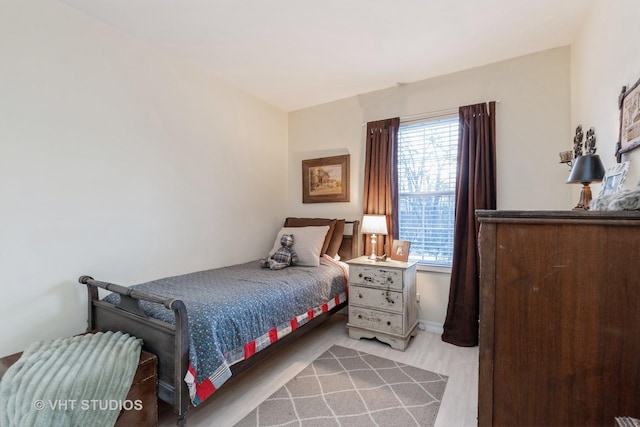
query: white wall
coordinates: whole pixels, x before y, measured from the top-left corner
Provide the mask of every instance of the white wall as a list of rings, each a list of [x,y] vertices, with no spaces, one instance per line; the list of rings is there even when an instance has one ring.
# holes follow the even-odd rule
[[[581,123],[585,129],[594,127],[597,138],[597,151],[607,168],[616,165],[615,147],[619,134],[619,118],[618,99],[622,86],[631,87],[640,77],[640,27],[637,20],[640,15],[640,3],[636,0],[595,0],[572,46],[571,65],[571,90],[572,110],[571,119],[573,128]],[[640,183],[640,148],[623,156],[623,161],[630,160],[629,174],[624,186],[631,189]],[[592,188],[595,198],[600,190],[600,184],[593,184]],[[579,195],[573,195],[576,200]]]
[[[82,273],[124,285],[262,256],[271,244],[272,232],[286,215],[361,217],[365,122],[383,118],[419,114],[483,101],[498,100],[498,209],[568,209],[577,201],[577,189],[564,183],[568,170],[557,162],[557,152],[570,149],[575,125],[597,128],[598,152],[610,167],[618,134],[617,97],[622,85],[632,85],[640,76],[639,28],[633,20],[640,13],[640,4],[634,0],[595,0],[575,43],[570,48],[561,48],[293,112],[288,115],[217,81],[59,3],[43,0],[0,2],[0,277],[2,334],[0,356],[23,349],[30,342],[79,332],[86,326],[86,291],[75,281]],[[301,204],[301,159],[351,153],[351,199],[350,203]],[[443,324],[448,296],[449,274],[419,273],[418,290],[422,296],[420,319],[435,324]],[[639,149],[626,156],[632,161],[627,187],[640,180]]]
[[[347,218],[360,218],[362,214],[363,180],[363,160],[365,152],[364,122],[398,116],[402,117],[442,110],[485,101],[500,100],[497,110],[498,209],[570,209],[571,186],[565,184],[569,170],[559,163],[558,152],[572,148],[572,131],[570,121],[570,51],[568,46],[444,76],[371,93],[289,113],[289,211],[291,215],[343,216]],[[351,199],[350,203],[322,204],[301,204],[301,160],[347,153],[351,155]],[[421,295],[419,318],[433,325],[442,325],[446,314],[449,286],[449,274],[420,272],[418,276],[418,291]]]
[[[0,6],[0,291],[1,356],[23,349],[30,342],[78,333],[86,327],[86,290],[76,282],[79,275],[88,274],[98,279],[129,285],[161,277],[259,258],[270,248],[274,231],[287,214],[287,114],[212,79],[182,63],[168,59],[146,45],[112,30],[61,4],[49,0],[1,1]]]

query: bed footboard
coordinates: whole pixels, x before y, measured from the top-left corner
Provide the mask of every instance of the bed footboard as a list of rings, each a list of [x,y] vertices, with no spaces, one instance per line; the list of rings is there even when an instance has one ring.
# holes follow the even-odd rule
[[[187,313],[183,302],[175,299],[164,299],[149,293],[137,291],[130,288],[110,283],[98,281],[89,276],[81,276],[78,281],[88,287],[88,330],[119,330],[143,339],[143,349],[156,355],[158,359],[158,397],[173,406],[175,412],[178,417],[178,425],[184,425],[190,403],[189,392],[183,379],[188,367],[188,352],[189,342]],[[147,317],[138,304],[142,300],[161,304],[174,312],[175,325]],[[100,301],[98,297],[98,287],[120,294],[121,303],[117,306],[106,302]]]

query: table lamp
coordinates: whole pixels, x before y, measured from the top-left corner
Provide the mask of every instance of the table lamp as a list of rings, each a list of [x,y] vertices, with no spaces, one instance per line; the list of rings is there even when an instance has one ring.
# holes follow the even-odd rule
[[[361,232],[364,234],[371,234],[371,241],[372,251],[369,259],[376,260],[376,235],[387,235],[387,224],[386,215],[364,215],[362,223]]]
[[[587,154],[576,158],[573,166],[566,183],[582,183],[583,186],[581,192],[579,201],[574,210],[588,210],[592,195],[589,184],[592,182],[601,182],[605,174],[605,169],[599,155],[591,154]]]

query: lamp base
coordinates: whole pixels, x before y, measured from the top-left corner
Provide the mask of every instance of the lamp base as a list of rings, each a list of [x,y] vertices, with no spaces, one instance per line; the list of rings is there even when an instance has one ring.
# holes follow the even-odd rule
[[[372,250],[371,254],[369,258],[370,260],[375,261],[376,259],[376,236],[377,235],[373,234],[371,236],[371,250]]]
[[[583,186],[580,194],[580,198],[577,205],[572,210],[589,210],[590,201],[592,200],[592,193],[588,182],[582,182]]]

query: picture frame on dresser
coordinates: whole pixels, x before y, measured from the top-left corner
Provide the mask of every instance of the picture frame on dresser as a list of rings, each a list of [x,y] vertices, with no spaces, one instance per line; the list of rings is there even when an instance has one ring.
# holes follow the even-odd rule
[[[399,261],[408,262],[411,243],[412,242],[408,241],[398,240],[394,239],[392,245],[392,249],[390,257],[393,260]]]
[[[629,161],[624,161],[626,162],[619,163],[607,169],[605,173],[605,177],[603,179],[601,189],[599,194],[599,198],[606,195],[615,193],[621,189],[626,179],[628,173],[629,165]]]

